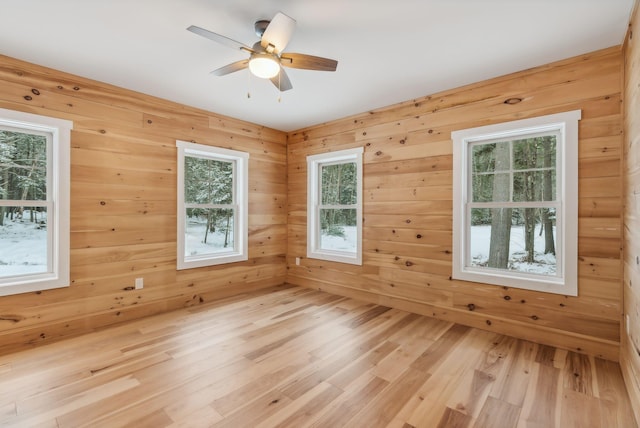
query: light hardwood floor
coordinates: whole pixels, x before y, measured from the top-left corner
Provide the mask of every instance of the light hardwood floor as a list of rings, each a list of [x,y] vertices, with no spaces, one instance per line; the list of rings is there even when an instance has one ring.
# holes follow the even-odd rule
[[[524,427],[636,427],[619,369],[615,363],[396,310],[302,288],[282,286],[133,322],[26,351],[0,357],[0,426],[37,427],[275,427]]]

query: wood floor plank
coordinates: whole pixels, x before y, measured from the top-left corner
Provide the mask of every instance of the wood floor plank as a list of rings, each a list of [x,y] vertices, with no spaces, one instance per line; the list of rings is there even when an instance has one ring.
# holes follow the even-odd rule
[[[521,410],[520,407],[492,397],[488,397],[474,425],[474,428],[495,428],[496,421],[500,421],[500,428],[516,428]]]
[[[637,427],[618,363],[537,344],[323,292],[291,286],[278,286],[107,328],[86,335],[0,357],[0,427],[158,427],[364,427],[368,428],[499,427],[579,427],[628,428]]]
[[[529,341],[518,340],[515,344],[511,358],[508,358],[503,367],[502,372],[498,374],[491,391],[490,395],[495,398],[506,401],[519,407],[522,407],[530,380],[534,362],[534,357],[537,353],[537,345]]]
[[[561,405],[560,409],[561,415],[560,427],[588,427],[598,424],[601,419],[600,404],[598,399],[592,396],[571,389],[565,388],[562,395]]]
[[[424,371],[433,370],[437,363],[441,362],[444,358],[457,343],[457,342],[463,338],[465,334],[469,332],[470,328],[456,324],[451,327],[431,346],[418,358],[411,364],[411,367]]]
[[[287,396],[277,389],[273,389],[266,393],[248,402],[248,403],[237,409],[231,414],[221,421],[210,426],[210,427],[219,428],[254,427],[261,421],[265,419],[291,404],[293,402]]]
[[[345,389],[352,382],[368,371],[377,366],[379,362],[397,349],[398,345],[389,341],[385,341],[379,346],[375,348],[361,358],[357,359],[330,377],[329,376],[328,382],[339,388]]]
[[[344,391],[328,383],[322,383],[295,402],[296,403],[283,409],[271,417],[264,420],[255,426],[255,428],[271,428],[302,427],[311,420],[327,406],[339,397]]]
[[[458,341],[452,343],[448,349],[436,364],[432,365],[430,369],[432,376],[419,391],[419,402],[406,421],[417,426],[436,426],[441,419],[447,407],[474,417],[474,413],[478,412],[489,391],[489,386],[492,381],[487,375],[480,375],[483,381],[479,382],[477,368],[489,349],[493,346],[496,335],[488,332],[462,331]],[[442,340],[450,343],[451,338],[443,335]],[[408,403],[407,410],[413,406]]]
[[[523,407],[525,417],[523,418],[524,426],[534,428],[534,427],[545,428],[558,426],[557,422],[559,402],[559,388],[561,387],[560,370],[547,364],[537,364],[535,372],[535,379],[529,382],[529,386]]]
[[[168,425],[168,428],[208,428],[213,424],[222,420],[222,416],[209,406],[206,406],[188,414],[188,416]]]
[[[454,409],[447,407],[440,420],[438,423],[437,428],[465,428],[469,426],[472,420],[472,418],[468,414],[462,413]]]
[[[211,406],[223,415],[228,415],[247,402],[253,397],[266,393],[279,385],[285,380],[290,378],[310,362],[308,361],[300,360],[277,370],[267,372],[261,376],[256,373],[253,381],[248,382],[236,389],[232,389],[228,384],[225,389],[229,392],[217,399],[213,400]],[[207,399],[211,401],[211,394],[206,394]],[[185,397],[188,402],[190,397]]]
[[[326,411],[323,416],[314,422],[311,426],[315,428],[336,428],[345,426],[356,414],[383,390],[390,384],[387,381],[378,377],[363,376],[362,379],[368,381],[362,387],[345,392],[344,398]]]
[[[391,382],[395,381],[402,373],[408,365],[409,365],[425,352],[428,347],[432,346],[433,342],[427,339],[416,340],[400,345],[390,354],[381,360],[375,367],[372,373],[377,376]]]
[[[410,366],[398,379],[386,388],[377,396],[360,412],[353,419],[357,425],[364,427],[386,426],[402,408],[408,400],[429,378],[430,374]]]
[[[625,392],[625,385],[619,365],[616,363],[595,357],[596,377],[598,385],[601,408],[601,423],[603,426],[613,420],[617,426],[633,426],[634,421],[633,412]]]
[[[564,387],[580,393],[590,396],[595,396],[592,372],[592,367],[589,356],[572,352],[568,352],[565,366],[563,370]]]
[[[538,345],[538,351],[535,358],[535,362],[541,364],[553,367],[554,365],[554,361],[556,349],[550,346],[546,345]]]

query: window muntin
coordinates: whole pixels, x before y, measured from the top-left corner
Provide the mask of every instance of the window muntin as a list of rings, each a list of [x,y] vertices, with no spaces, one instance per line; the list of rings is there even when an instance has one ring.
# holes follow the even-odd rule
[[[178,215],[178,268],[183,269],[248,260],[247,233],[248,153],[178,141],[177,144],[179,152]]]
[[[308,257],[354,264],[361,264],[362,198],[362,148],[358,148],[307,157],[308,167]]]
[[[561,114],[454,132],[454,255],[453,278],[565,294],[577,295],[577,123],[580,117],[580,111]]]
[[[71,122],[48,117],[0,109],[0,295],[6,295],[69,286],[69,150]]]

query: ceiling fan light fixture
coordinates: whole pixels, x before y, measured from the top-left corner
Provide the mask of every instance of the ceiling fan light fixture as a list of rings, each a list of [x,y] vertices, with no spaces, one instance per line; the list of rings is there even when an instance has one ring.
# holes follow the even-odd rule
[[[280,70],[280,66],[278,62],[274,56],[269,54],[253,54],[249,61],[249,68],[251,73],[260,78],[269,79],[273,78],[278,74]]]

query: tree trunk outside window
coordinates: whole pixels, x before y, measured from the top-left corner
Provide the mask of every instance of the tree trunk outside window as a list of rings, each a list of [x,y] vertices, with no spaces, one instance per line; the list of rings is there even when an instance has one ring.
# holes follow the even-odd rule
[[[495,208],[491,210],[491,235],[490,250],[488,262],[489,267],[505,269],[508,267],[510,234],[511,232],[512,212],[512,208]],[[510,190],[510,179],[509,174],[499,173],[494,175],[493,190],[493,201],[508,201]],[[509,142],[501,142],[496,144],[495,155],[495,171],[499,171],[508,169],[510,164],[510,159]]]

